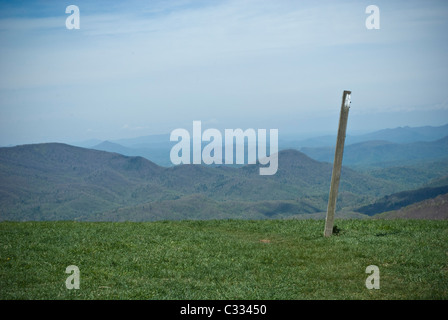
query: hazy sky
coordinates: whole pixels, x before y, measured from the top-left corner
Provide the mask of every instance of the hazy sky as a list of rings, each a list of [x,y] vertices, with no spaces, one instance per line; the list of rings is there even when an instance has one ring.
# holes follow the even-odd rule
[[[228,0],[218,1],[173,0],[167,1],[0,1],[0,145],[56,141],[67,142],[91,139],[117,139],[169,132],[177,128],[191,129],[193,120],[201,120],[204,126],[216,128],[252,128],[279,129],[279,138],[286,133],[335,133],[343,90],[352,90],[352,100],[348,129],[349,133],[401,126],[442,125],[448,123],[448,1],[359,1]],[[365,23],[367,18],[366,7],[372,3],[380,8],[380,30],[367,30]],[[80,30],[67,30],[65,23],[67,18],[66,7],[73,4],[80,8]]]

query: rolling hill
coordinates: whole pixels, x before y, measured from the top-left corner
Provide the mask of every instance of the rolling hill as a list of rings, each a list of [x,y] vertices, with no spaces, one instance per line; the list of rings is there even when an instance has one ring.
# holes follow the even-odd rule
[[[374,218],[379,219],[395,219],[399,218],[404,219],[420,219],[443,220],[448,220],[448,193],[437,196],[434,198],[428,199],[403,207],[399,209],[385,212],[374,216]]]
[[[370,216],[381,213],[400,209],[415,203],[434,198],[440,195],[448,194],[448,184],[443,186],[435,187],[430,187],[420,188],[415,190],[405,191],[389,195],[382,198],[369,205],[361,207],[355,210],[356,211]],[[420,208],[423,208],[423,205],[420,205]]]
[[[406,189],[412,190],[422,187],[432,187],[448,185],[448,159],[442,159],[440,160],[424,160],[416,161],[411,164],[406,164],[380,168],[366,168],[360,171],[367,173],[372,176],[381,179],[398,183],[407,186]]]
[[[0,220],[101,220],[112,221],[128,219],[142,221],[150,220],[195,218],[208,219],[228,217],[239,218],[266,218],[325,211],[332,166],[312,159],[297,150],[286,150],[279,152],[279,169],[275,176],[259,176],[258,165],[249,165],[241,168],[213,167],[198,165],[183,165],[165,168],[159,166],[144,158],[128,156],[56,143],[48,143],[4,148],[0,148]],[[358,207],[371,202],[375,198],[401,190],[400,185],[357,172],[347,168],[343,168],[338,207]]]

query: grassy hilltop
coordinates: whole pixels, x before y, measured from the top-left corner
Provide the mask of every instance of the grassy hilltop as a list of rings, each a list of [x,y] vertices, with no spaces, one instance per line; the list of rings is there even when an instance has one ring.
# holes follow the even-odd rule
[[[408,220],[344,220],[336,221],[339,232],[330,238],[323,238],[323,220],[210,220],[196,221],[124,222],[0,222],[0,299],[285,299],[448,299],[448,221]],[[80,268],[80,290],[69,290],[64,286],[68,275],[64,271],[71,264]],[[368,265],[377,265],[380,271],[380,289],[366,289],[365,282],[368,276],[365,272]]]

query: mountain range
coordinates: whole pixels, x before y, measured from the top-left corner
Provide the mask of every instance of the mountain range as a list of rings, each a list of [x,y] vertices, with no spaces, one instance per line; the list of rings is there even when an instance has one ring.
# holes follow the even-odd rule
[[[369,166],[384,167],[398,164],[411,163],[420,160],[448,159],[448,136],[435,141],[423,141],[399,144],[387,141],[370,141],[357,143],[345,146],[343,163],[350,166]],[[323,147],[319,148],[302,148],[301,151],[316,160],[328,162],[333,162],[334,152],[334,147]]]
[[[258,165],[248,165],[241,168],[211,167],[200,165],[181,165],[167,168],[159,166],[142,157],[133,157],[56,143],[49,143],[0,148],[0,220],[54,220],[58,219],[99,220],[117,220],[116,212],[120,212],[120,219],[147,220],[181,218],[252,217],[257,218],[318,212],[326,209],[332,166],[312,159],[297,150],[284,150],[279,153],[279,170],[274,176],[259,176]],[[401,187],[395,183],[374,177],[343,167],[338,207],[357,206],[371,202],[375,198],[389,194]]]
[[[124,220],[141,221],[168,219],[264,218],[285,217],[322,212],[326,210],[332,165],[312,159],[298,150],[283,150],[279,152],[279,169],[274,176],[259,176],[259,164],[235,168],[223,166],[211,167],[203,165],[182,165],[170,167],[162,167],[140,156],[129,156],[57,143],[49,143],[0,148],[0,220],[55,220],[120,221]],[[407,182],[382,178],[343,167],[338,200],[338,208],[347,211],[366,206],[387,195],[406,190]],[[444,166],[436,177],[448,174]],[[408,168],[408,174],[412,172],[413,168]]]
[[[441,126],[432,126],[410,127],[409,126],[384,129],[364,134],[356,135],[352,135],[348,134],[345,141],[346,145],[370,141],[386,141],[399,144],[426,141],[434,141],[442,138],[448,136],[448,124]],[[292,148],[299,149],[307,147],[313,148],[328,147],[334,146],[336,141],[336,134],[334,135],[330,135],[320,136],[299,140],[291,137],[283,142],[284,148]]]

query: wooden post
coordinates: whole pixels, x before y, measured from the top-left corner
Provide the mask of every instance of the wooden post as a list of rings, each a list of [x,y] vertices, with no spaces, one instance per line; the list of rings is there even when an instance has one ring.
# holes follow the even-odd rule
[[[334,218],[336,206],[336,202],[338,193],[338,189],[340,180],[342,163],[344,146],[345,141],[348,116],[350,105],[350,99],[351,91],[344,91],[343,93],[341,110],[340,113],[339,125],[335,152],[329,197],[324,234],[325,238],[331,236],[333,232]]]

